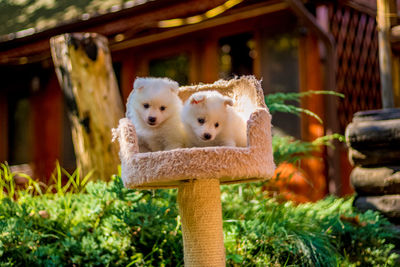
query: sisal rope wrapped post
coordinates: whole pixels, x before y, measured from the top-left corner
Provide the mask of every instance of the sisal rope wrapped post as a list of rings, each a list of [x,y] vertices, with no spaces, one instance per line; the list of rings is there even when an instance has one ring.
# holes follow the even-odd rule
[[[204,179],[200,180],[192,180],[182,183],[178,188],[178,199],[179,211],[181,218],[184,249],[184,262],[186,267],[210,266],[221,267],[225,266],[225,252],[223,236],[222,219],[222,212],[220,196],[220,183],[218,179]]]

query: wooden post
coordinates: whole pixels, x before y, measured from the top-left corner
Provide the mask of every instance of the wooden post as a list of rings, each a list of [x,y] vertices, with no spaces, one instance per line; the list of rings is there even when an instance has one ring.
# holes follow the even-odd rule
[[[394,2],[389,0],[377,0],[377,21],[378,31],[379,53],[379,58],[380,76],[381,86],[382,104],[383,108],[394,108],[394,102],[392,80],[392,61],[390,39],[390,32],[391,22],[390,16],[391,12],[390,6],[390,2]]]
[[[301,92],[312,91],[318,91],[323,89],[323,85],[321,69],[319,46],[317,37],[311,33],[307,33],[304,37],[300,38],[299,45],[299,54],[300,90]],[[302,169],[305,170],[309,177],[311,185],[307,183],[308,187],[302,189],[309,191],[303,192],[311,201],[316,201],[323,198],[327,191],[327,186],[325,174],[325,163],[319,159],[323,156],[321,152],[313,152],[314,158],[302,159],[301,164]],[[314,118],[313,118],[308,115],[301,114],[301,135],[303,140],[312,141],[324,135],[324,126]],[[312,111],[323,119],[325,114],[324,95],[313,95],[302,99],[302,107]],[[340,182],[337,178],[333,181],[335,184],[335,194],[339,194],[338,189]]]
[[[104,36],[94,33],[70,33],[53,37],[50,41],[52,55],[58,79],[65,96],[70,120],[71,120],[73,141],[77,160],[77,165],[85,175],[90,171],[94,171],[92,178],[97,179],[108,180],[112,174],[116,174],[119,162],[118,151],[118,144],[112,143],[111,129],[118,126],[119,119],[123,117],[123,108],[116,79],[113,71],[111,58],[107,40]]]
[[[207,83],[209,83],[218,80],[218,44],[217,40],[213,37],[209,38],[211,39],[207,39],[204,43],[203,58],[201,66],[201,74],[202,82]]]
[[[136,76],[135,59],[133,55],[131,54],[132,55],[125,56],[122,61],[121,78],[121,89],[123,101],[123,103],[126,103],[126,101],[129,95],[133,88],[133,84]]]

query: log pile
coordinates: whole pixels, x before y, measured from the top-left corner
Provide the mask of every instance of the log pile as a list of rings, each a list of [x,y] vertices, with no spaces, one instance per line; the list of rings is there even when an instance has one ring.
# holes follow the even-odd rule
[[[359,209],[364,211],[370,209],[379,211],[387,217],[393,222],[400,223],[400,109],[383,109],[360,112],[355,114],[352,122],[346,127],[346,140],[349,147],[349,154],[350,160],[355,167],[351,174],[351,183],[357,193],[354,205]]]

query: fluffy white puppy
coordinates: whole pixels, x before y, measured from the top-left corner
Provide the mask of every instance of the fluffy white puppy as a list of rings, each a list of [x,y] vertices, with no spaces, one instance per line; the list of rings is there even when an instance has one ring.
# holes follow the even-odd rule
[[[184,130],[180,118],[180,114],[182,107],[182,102],[178,95],[179,87],[178,83],[167,78],[136,78],[133,90],[129,96],[127,102],[127,108],[126,117],[130,119],[135,126],[138,139],[140,152],[156,151],[163,150],[169,150],[182,147],[184,146]]]
[[[185,128],[189,147],[224,146],[239,146],[243,147],[247,145],[247,135],[246,131],[247,127],[246,122],[233,108],[233,101],[231,98],[222,95],[216,91],[201,91],[193,94],[185,103],[181,114],[181,118]]]

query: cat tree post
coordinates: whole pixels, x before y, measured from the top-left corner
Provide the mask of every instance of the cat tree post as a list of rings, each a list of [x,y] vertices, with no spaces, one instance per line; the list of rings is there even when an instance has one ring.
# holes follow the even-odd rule
[[[247,147],[213,147],[189,148],[143,153],[139,153],[138,142],[134,125],[126,118],[120,120],[118,128],[113,130],[114,138],[118,139],[120,144],[121,176],[126,187],[142,189],[169,188],[178,188],[178,202],[181,219],[184,248],[184,258],[185,266],[207,267],[214,266],[225,266],[225,251],[223,239],[222,216],[220,189],[220,184],[227,184],[266,180],[272,177],[276,166],[273,161],[271,127],[271,117],[264,102],[263,92],[259,81],[252,76],[247,76],[227,81],[218,81],[213,84],[204,84],[195,86],[181,87],[179,95],[184,102],[194,92],[205,90],[215,90],[234,99],[236,110],[249,116],[247,123],[247,131],[248,143]]]
[[[181,218],[184,249],[184,258],[185,266],[225,266],[225,252],[223,236],[222,221],[222,212],[220,196],[220,184],[218,179],[205,179],[203,180],[192,180],[181,184],[178,188],[178,199],[179,211]]]

